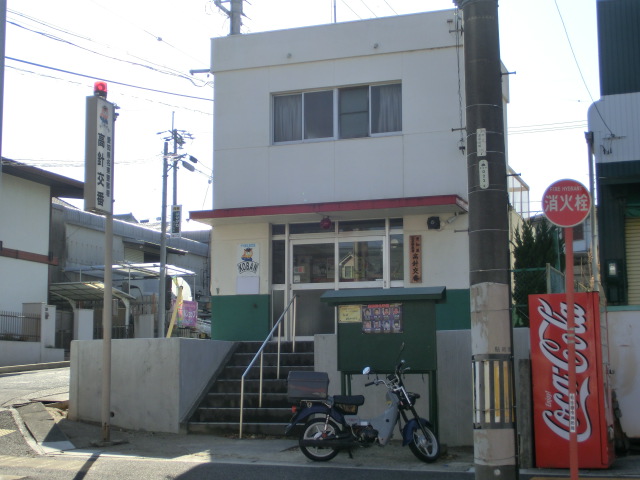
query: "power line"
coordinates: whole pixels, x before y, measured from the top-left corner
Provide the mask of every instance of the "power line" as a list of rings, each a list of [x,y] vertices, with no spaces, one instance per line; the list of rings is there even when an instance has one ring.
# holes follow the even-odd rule
[[[363,5],[368,9],[375,18],[377,18],[377,15],[371,9],[364,1],[365,0],[360,0]]]
[[[191,58],[199,63],[201,60],[194,57],[173,45],[169,43],[160,36],[155,34],[140,26],[130,21],[130,19],[126,17],[120,15],[109,9],[103,5],[93,0],[91,2],[113,15],[127,22],[145,33],[160,42],[174,49],[180,53]]]
[[[16,11],[11,9],[7,9],[7,12],[12,14],[32,21],[39,24],[60,32],[86,40],[91,40],[87,37],[83,36],[46,22],[30,16],[21,12]]]
[[[615,137],[615,135],[609,127],[598,108],[598,107],[592,96],[583,74],[567,30],[565,22],[557,2],[557,0],[554,0],[554,2],[564,30],[573,58],[584,86],[597,112],[604,125],[612,136]]]
[[[352,13],[358,17],[358,19],[362,19],[362,17],[355,12],[348,3],[344,0],[342,0],[342,2]]]
[[[398,14],[393,8],[387,1],[388,0],[383,0],[384,2],[395,15],[399,15]]]
[[[23,60],[7,56],[6,59],[30,65],[76,76],[93,79],[100,78],[104,81],[114,84],[147,91],[164,94],[182,97],[213,102],[212,97],[211,99],[165,91],[161,90],[153,89],[107,79],[97,76],[93,76],[70,71]]]
[[[204,115],[213,116],[214,113],[187,107],[183,105],[177,105],[165,102],[155,99],[146,98],[141,96],[129,94],[129,95],[123,93],[122,95],[132,98],[156,104],[164,105],[173,108]],[[80,86],[84,88],[88,86],[91,87],[91,83],[83,83],[69,79],[62,78],[58,76],[35,72],[33,71],[9,65],[5,67],[22,73],[34,75],[49,79],[65,82],[74,85]]]
[[[96,55],[117,61],[152,70],[164,74],[181,78],[187,80],[197,87],[204,87],[209,83],[198,79],[199,82],[203,82],[203,85],[198,85],[194,78],[172,68],[132,55],[132,57],[148,63],[147,65],[99,52],[54,35],[31,28],[13,21],[8,20],[7,23],[30,32],[41,36],[47,39],[52,40],[69,45]],[[86,37],[83,37],[72,32],[61,30],[65,33],[97,44],[109,49],[113,48],[108,45],[102,44]],[[58,27],[48,25],[44,22],[33,19],[35,21],[52,29],[60,30]],[[19,15],[21,12],[12,12]],[[160,66],[163,70],[156,68]],[[33,18],[22,15],[26,18]]]
[[[509,135],[525,134],[567,130],[578,129],[583,129],[587,127],[587,122],[583,120],[575,121],[534,125],[509,127],[508,132]]]

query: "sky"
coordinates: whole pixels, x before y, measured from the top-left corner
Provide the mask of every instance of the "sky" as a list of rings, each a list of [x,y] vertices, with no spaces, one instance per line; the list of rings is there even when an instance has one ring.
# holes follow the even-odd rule
[[[94,80],[108,81],[108,100],[118,105],[115,139],[115,214],[131,213],[139,220],[154,220],[162,214],[162,154],[165,140],[172,128],[185,131],[185,148],[177,151],[198,158],[194,173],[180,167],[177,172],[177,203],[183,206],[183,219],[192,211],[212,209],[213,141],[213,76],[189,71],[209,68],[211,38],[229,35],[229,18],[210,0],[8,0],[2,156],[79,180],[84,180],[85,97],[92,95]],[[584,134],[587,129],[587,109],[599,96],[595,0],[500,0],[499,7],[501,58],[510,73],[510,103],[508,107],[508,162],[531,190],[531,213],[539,213],[544,190],[557,179],[572,178],[588,186],[588,154]],[[242,34],[333,23],[334,4],[337,22],[456,8],[452,0],[245,0]],[[168,179],[168,205],[173,204],[173,170]],[[183,229],[206,228],[201,224],[189,223]],[[82,208],[82,200],[73,203]]]

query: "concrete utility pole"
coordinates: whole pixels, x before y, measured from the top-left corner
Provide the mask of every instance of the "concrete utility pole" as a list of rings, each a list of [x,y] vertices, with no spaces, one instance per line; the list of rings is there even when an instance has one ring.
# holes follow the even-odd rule
[[[3,110],[4,88],[5,55],[6,22],[6,18],[7,0],[0,0],[0,176],[2,173],[2,141],[3,119]]]
[[[190,171],[194,171],[194,167],[182,159],[187,156],[189,161],[197,163],[197,159],[190,155],[177,155],[178,149],[183,147],[186,139],[194,139],[190,133],[183,130],[177,130],[174,126],[174,113],[172,113],[172,125],[169,136],[164,139],[162,199],[161,223],[160,264],[159,291],[159,306],[157,322],[157,326],[158,338],[163,338],[165,334],[166,320],[166,311],[167,295],[170,295],[166,282],[167,277],[167,194],[168,172],[169,168],[173,168],[173,207],[177,206],[177,171],[179,162]],[[173,154],[169,154],[169,141],[173,141]],[[169,166],[169,158],[171,158],[171,166]],[[165,132],[159,132],[158,134],[167,133]]]
[[[168,142],[164,141],[163,164],[163,172],[161,222],[160,268],[159,289],[159,304],[157,322],[157,338],[164,338],[164,334],[166,318],[166,240],[167,220],[166,221],[167,211],[167,188],[168,166]]]
[[[243,0],[214,0],[215,5],[229,16],[231,25],[230,28],[230,35],[241,34],[240,28],[241,30],[243,11]],[[232,5],[230,10],[223,6],[222,3],[226,3],[228,2]]]
[[[463,13],[468,180],[469,200],[469,241],[472,357],[474,389],[474,442],[475,476],[478,480],[495,479],[514,479],[518,477],[515,422],[512,325],[510,315],[510,272],[507,172],[505,152],[501,63],[499,52],[498,0],[453,0]]]

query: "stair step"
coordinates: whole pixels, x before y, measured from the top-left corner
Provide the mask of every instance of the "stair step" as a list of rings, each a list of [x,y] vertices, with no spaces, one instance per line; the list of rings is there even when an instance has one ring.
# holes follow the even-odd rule
[[[219,379],[240,379],[246,371],[245,379],[259,379],[260,375],[260,369],[259,365],[254,365],[248,372],[246,366],[242,366],[228,365],[223,371]],[[290,371],[313,371],[313,365],[280,365],[279,374],[281,379],[286,379]],[[274,366],[263,366],[262,373],[264,379],[277,379],[278,367]]]
[[[245,408],[243,412],[243,420],[249,422],[274,423],[286,422],[290,420],[292,413],[289,408]],[[240,422],[240,408],[198,408],[194,417],[194,421],[205,422]]]
[[[239,395],[241,390],[241,379],[222,379],[215,382],[210,392],[215,393],[226,393],[231,394],[235,393]],[[277,380],[269,379],[265,379],[262,383],[262,389],[263,393],[286,393],[287,389],[287,379],[281,379]],[[260,383],[258,379],[249,379],[244,382],[245,393],[259,393]]]
[[[314,352],[302,352],[300,353],[280,353],[280,365],[314,365]],[[255,352],[237,352],[233,355],[232,362],[234,366],[248,366],[255,357]],[[263,366],[276,366],[278,359],[278,353],[265,353],[263,356]],[[258,357],[254,365],[259,365],[260,361],[260,357]]]
[[[291,408],[292,403],[287,399],[287,377],[290,371],[314,371],[314,341],[296,342],[294,351],[293,342],[281,342],[280,347],[280,371],[277,379],[278,346],[277,342],[268,342],[263,357],[262,403],[259,407],[260,377],[260,358],[246,374],[244,384],[243,434],[253,434],[282,436],[286,426],[292,415]],[[187,431],[191,433],[220,433],[233,435],[239,433],[241,378],[258,350],[262,346],[262,342],[239,342],[231,358],[195,411],[187,425]]]
[[[213,393],[209,392],[200,405],[201,408],[240,408],[240,394],[218,393]],[[269,408],[273,407],[282,408],[285,406],[291,407],[292,403],[288,401],[286,393],[263,393],[262,398],[262,408]],[[259,394],[255,393],[245,393],[244,398],[244,408],[259,408]]]
[[[295,349],[292,342],[288,341],[284,341],[280,343],[280,348],[281,352],[291,353],[292,352],[314,352],[314,341],[299,341],[295,342]],[[262,342],[240,342],[235,352],[242,353],[251,353],[255,354],[260,348],[262,346]],[[270,341],[265,347],[265,352],[277,352],[278,346],[277,341]]]
[[[214,434],[239,435],[239,424],[230,422],[189,422],[187,429],[188,433],[199,434]],[[247,422],[243,422],[243,436],[252,435],[265,435],[283,437],[285,436],[286,423],[274,423],[270,424]],[[298,438],[298,426],[285,438],[290,438],[294,440]]]

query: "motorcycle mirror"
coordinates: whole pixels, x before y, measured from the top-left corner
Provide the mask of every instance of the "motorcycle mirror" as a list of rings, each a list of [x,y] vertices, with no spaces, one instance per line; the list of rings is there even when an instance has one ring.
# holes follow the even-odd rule
[[[363,375],[368,375],[371,371],[370,367],[368,366],[364,368],[362,372]]]

